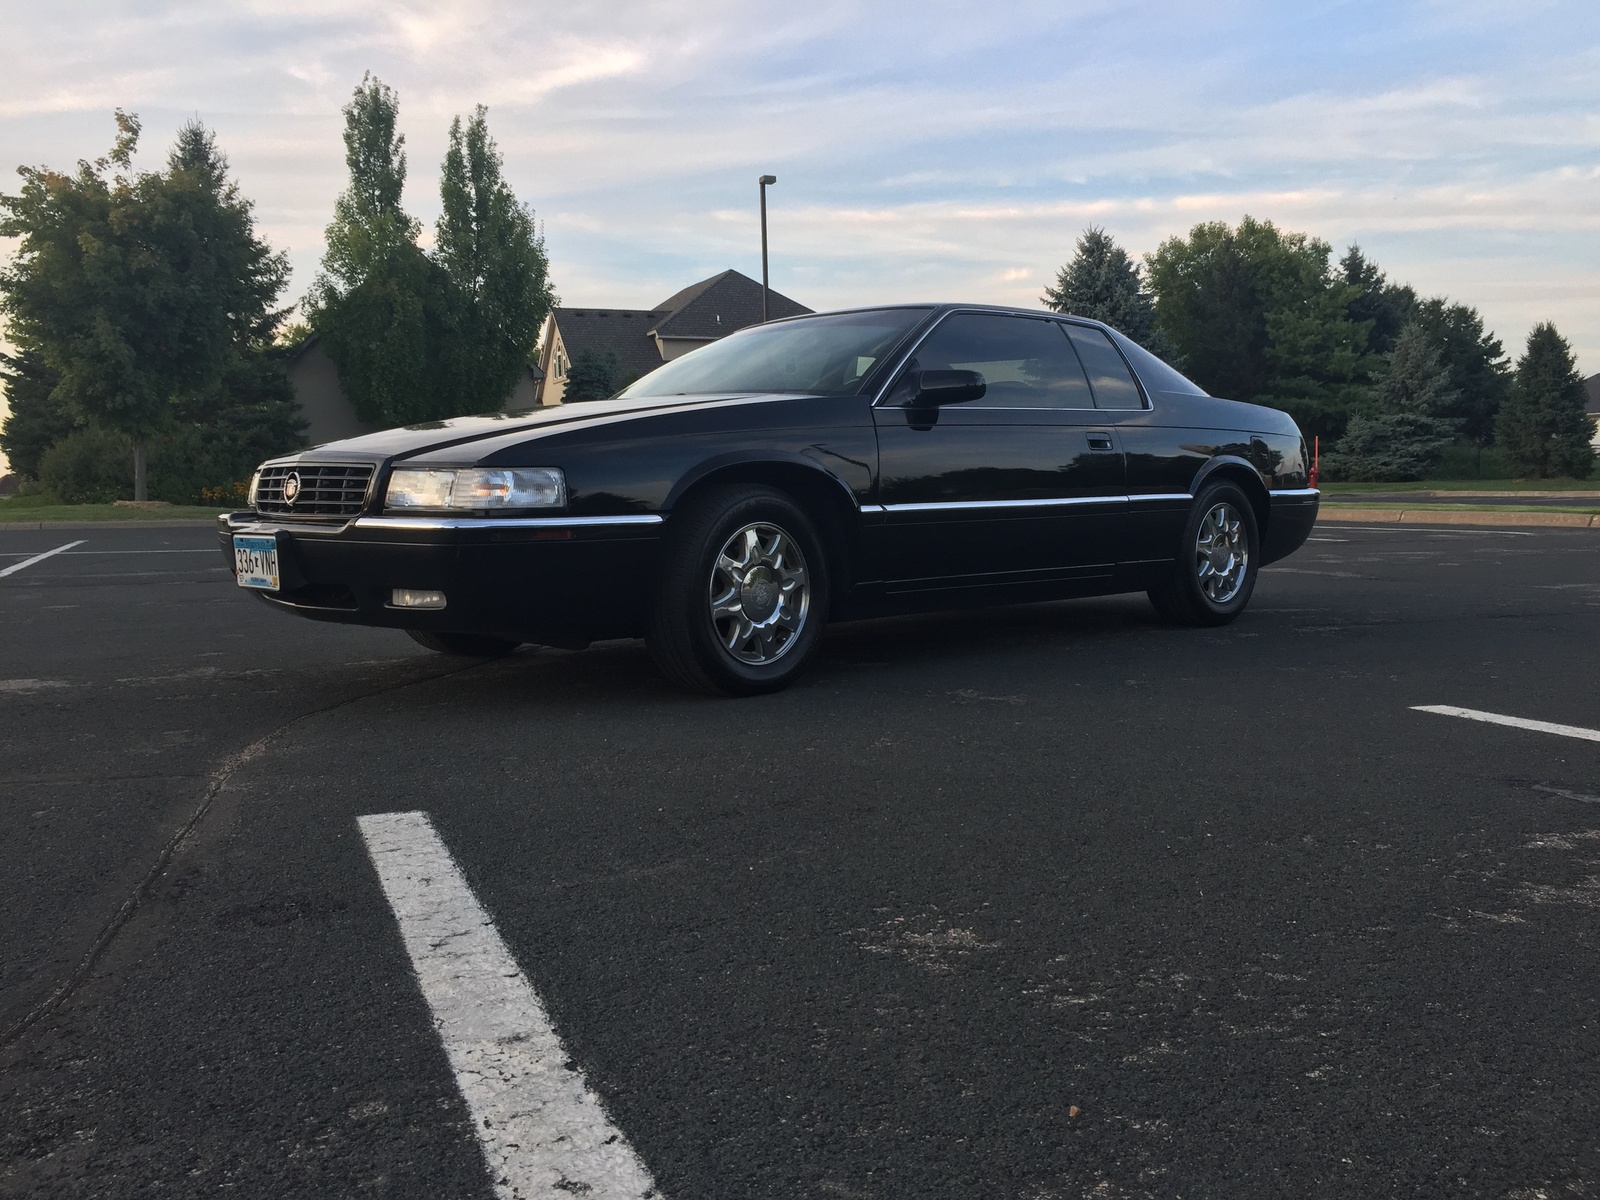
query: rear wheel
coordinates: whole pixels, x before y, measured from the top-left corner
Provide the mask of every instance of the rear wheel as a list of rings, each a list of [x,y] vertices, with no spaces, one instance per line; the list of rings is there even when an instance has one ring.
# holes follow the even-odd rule
[[[690,690],[719,695],[748,695],[778,690],[790,683],[814,652],[824,623],[828,599],[827,563],[814,524],[788,494],[766,487],[733,484],[698,497],[674,517],[664,553],[660,587],[649,621],[647,642],[654,661],[670,680]]]
[[[1230,482],[1218,482],[1203,489],[1190,512],[1170,577],[1148,591],[1155,610],[1171,622],[1193,626],[1217,626],[1231,622],[1245,609],[1253,591],[1259,560],[1259,538],[1255,510],[1241,488]]]
[[[513,640],[487,635],[407,630],[408,635],[421,646],[433,651],[456,656],[473,657],[498,657],[506,655],[517,649],[521,643]]]

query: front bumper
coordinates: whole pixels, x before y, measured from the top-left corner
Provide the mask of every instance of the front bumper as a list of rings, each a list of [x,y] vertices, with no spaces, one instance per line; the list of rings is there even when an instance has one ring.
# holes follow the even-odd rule
[[[528,641],[586,639],[640,634],[656,568],[663,518],[654,514],[590,517],[486,518],[365,516],[345,521],[291,521],[252,512],[236,512],[218,518],[219,546],[230,569],[234,566],[232,535],[274,536],[279,551],[280,591],[254,593],[268,604],[312,619],[439,632],[484,633]],[[398,609],[389,604],[394,589],[443,591],[447,605],[440,610]]]

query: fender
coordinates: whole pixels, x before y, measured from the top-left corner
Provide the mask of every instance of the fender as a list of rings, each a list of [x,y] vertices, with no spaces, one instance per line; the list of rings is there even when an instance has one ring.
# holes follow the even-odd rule
[[[732,451],[700,462],[690,469],[673,485],[661,507],[662,513],[669,513],[683,494],[708,476],[731,467],[771,465],[780,465],[803,468],[819,479],[828,481],[853,511],[859,511],[860,506],[855,493],[847,482],[825,466],[806,455],[783,451]]]
[[[1270,486],[1264,481],[1258,468],[1244,458],[1231,454],[1218,454],[1209,459],[1200,467],[1190,485],[1191,495],[1197,494],[1211,476],[1224,467],[1242,468],[1259,487],[1261,499],[1265,500]]]

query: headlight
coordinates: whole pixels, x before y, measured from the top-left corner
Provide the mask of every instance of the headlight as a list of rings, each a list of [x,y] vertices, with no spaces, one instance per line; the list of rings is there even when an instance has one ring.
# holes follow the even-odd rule
[[[563,472],[553,468],[401,468],[391,474],[384,505],[390,510],[507,510],[563,507],[566,503],[566,491]]]
[[[249,482],[247,494],[247,505],[253,508],[256,504],[261,473],[259,467],[252,475]]]

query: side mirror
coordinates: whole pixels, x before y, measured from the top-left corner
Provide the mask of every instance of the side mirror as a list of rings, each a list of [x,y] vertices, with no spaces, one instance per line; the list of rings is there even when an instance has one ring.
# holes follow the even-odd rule
[[[925,370],[921,373],[908,407],[924,409],[968,402],[982,398],[986,392],[986,381],[980,372],[967,370]]]

